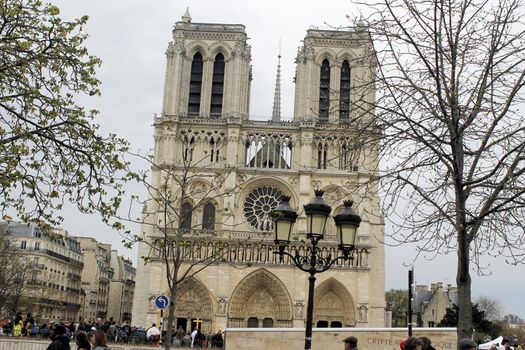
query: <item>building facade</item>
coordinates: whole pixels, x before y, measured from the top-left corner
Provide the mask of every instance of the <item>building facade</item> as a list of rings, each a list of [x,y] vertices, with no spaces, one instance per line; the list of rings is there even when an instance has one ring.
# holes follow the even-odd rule
[[[108,319],[111,318],[117,322],[130,322],[132,315],[132,307],[135,285],[135,280],[136,270],[133,266],[131,261],[121,256],[119,256],[117,250],[111,250],[111,255],[110,266],[113,271],[113,275],[109,288],[107,314]]]
[[[36,320],[43,322],[56,321],[54,322],[64,321],[71,322],[78,321],[79,317],[81,292],[81,274],[84,266],[83,257],[78,240],[69,236],[67,232],[62,230],[54,230],[50,232],[45,232],[36,225],[21,223],[7,223],[6,228],[10,245],[26,258],[29,263],[30,270],[28,275],[26,275],[27,285],[23,292],[23,296],[27,301],[24,307],[24,311],[32,313]]]
[[[436,327],[443,319],[448,308],[453,308],[454,304],[458,305],[458,289],[450,284],[447,285],[447,289],[443,289],[443,282],[437,282],[430,285],[417,285],[414,295],[413,320],[418,327]]]
[[[362,219],[352,260],[336,264],[332,269],[316,276],[314,324],[319,327],[384,327],[384,249],[382,243],[384,223],[379,208],[377,189],[365,186],[378,170],[377,144],[371,143],[356,148],[356,142],[361,136],[352,120],[372,121],[374,115],[367,108],[375,98],[371,82],[376,63],[372,58],[372,45],[365,27],[359,26],[336,31],[309,29],[297,56],[295,107],[293,121],[282,121],[280,115],[280,92],[276,91],[272,121],[258,121],[249,119],[251,72],[251,54],[244,25],[193,23],[188,11],[176,25],[167,52],[163,113],[154,120],[155,147],[152,188],[164,188],[166,170],[182,175],[188,182],[170,182],[167,186],[176,198],[174,211],[179,213],[178,229],[185,231],[182,254],[186,260],[186,267],[195,271],[211,256],[220,252],[223,263],[212,264],[180,284],[175,302],[177,325],[187,329],[199,326],[206,332],[232,327],[305,327],[309,275],[297,269],[287,257],[282,262],[274,253],[271,213],[284,194],[291,197],[290,204],[300,214],[294,229],[295,242],[288,249],[305,253],[306,218],[301,206],[311,200],[315,190],[323,190],[325,199],[333,207],[332,216],[342,209],[344,200],[353,200],[355,209]],[[143,209],[142,234],[145,242],[139,244],[139,259],[146,258],[148,263],[138,262],[132,324],[146,326],[157,320],[159,314],[152,301],[159,294],[169,294],[164,262],[158,250],[152,249],[162,238],[160,227],[165,213],[157,198],[153,197]],[[338,255],[334,221],[330,219],[321,248],[323,256]]]
[[[114,271],[110,265],[111,257],[111,245],[100,243],[93,238],[89,237],[77,237],[84,256],[84,268],[81,275],[81,284],[85,295],[83,309],[85,313],[80,316],[84,320],[96,320],[97,318],[106,319],[108,312],[108,301],[110,288],[110,284]]]

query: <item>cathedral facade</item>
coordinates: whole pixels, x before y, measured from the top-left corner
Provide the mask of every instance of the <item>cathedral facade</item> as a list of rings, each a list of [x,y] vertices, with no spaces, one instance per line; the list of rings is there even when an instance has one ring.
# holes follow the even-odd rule
[[[187,182],[174,184],[171,192],[179,194],[175,201],[179,212],[187,215],[178,224],[178,228],[186,230],[188,242],[194,237],[210,237],[195,250],[185,256],[187,269],[198,271],[204,261],[221,247],[221,262],[211,264],[180,284],[175,302],[177,325],[187,330],[199,325],[205,333],[229,327],[305,327],[308,292],[308,274],[297,269],[289,259],[279,260],[273,241],[271,213],[283,195],[291,196],[290,205],[300,214],[294,228],[294,240],[288,250],[304,253],[309,249],[305,239],[306,221],[303,205],[309,202],[317,189],[324,190],[324,198],[332,207],[332,216],[343,208],[343,200],[351,199],[362,220],[351,260],[338,263],[329,270],[317,275],[314,310],[314,327],[384,327],[384,270],[383,223],[376,189],[364,185],[377,173],[377,148],[371,143],[355,148],[360,136],[353,123],[358,113],[361,120],[373,120],[373,113],[367,108],[375,97],[370,85],[376,64],[371,58],[372,46],[366,28],[360,25],[342,30],[308,30],[296,59],[294,120],[280,121],[280,71],[278,71],[272,120],[261,121],[249,119],[251,56],[244,25],[193,23],[188,11],[176,25],[167,52],[163,113],[154,120],[155,136],[154,163],[169,167],[175,172],[185,173]],[[148,326],[159,318],[152,300],[159,294],[169,294],[164,262],[152,255],[151,244],[140,243],[132,321],[134,325]],[[321,249],[323,255],[339,256],[335,234],[335,224],[330,217]],[[157,226],[144,224],[142,230],[143,239],[150,243],[159,235]],[[143,216],[157,220],[162,210],[151,201],[144,209]],[[153,166],[153,181],[160,185],[160,171]],[[140,257],[149,257],[146,265]]]

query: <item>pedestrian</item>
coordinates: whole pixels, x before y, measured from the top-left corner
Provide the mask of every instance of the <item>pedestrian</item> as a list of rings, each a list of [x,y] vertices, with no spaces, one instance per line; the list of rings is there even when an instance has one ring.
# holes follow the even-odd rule
[[[464,338],[460,340],[458,344],[458,350],[473,350],[477,349],[477,345],[474,341],[469,338]]]
[[[13,326],[13,335],[14,337],[18,337],[22,336],[23,322],[24,321],[20,320]]]
[[[407,350],[422,350],[423,348],[423,342],[420,338],[414,337],[409,337],[406,341],[404,349]]]
[[[222,348],[223,346],[223,339],[222,332],[220,329],[214,336],[212,339],[212,347],[215,348]]]
[[[190,347],[192,343],[192,341],[190,333],[187,333],[183,338],[183,347]]]
[[[344,346],[344,350],[357,350],[358,339],[357,338],[353,336],[346,337],[343,341],[345,345]]]
[[[195,328],[193,332],[191,334],[191,347],[194,347],[195,337],[197,333],[197,328]]]
[[[47,347],[47,350],[71,350],[70,347],[69,341],[70,341],[69,337],[67,337],[66,332],[66,328],[62,325],[56,325],[53,330],[51,335],[50,338],[52,340],[51,344]]]
[[[198,348],[202,348],[204,343],[205,337],[201,332],[200,329],[197,329],[197,332],[194,337],[193,342],[193,347]]]
[[[157,346],[161,345],[160,344],[160,340],[161,332],[156,326],[156,323],[153,323],[151,327],[147,330],[146,335],[148,341],[153,343]]]
[[[423,343],[423,345],[422,349],[425,350],[437,350],[432,346],[431,341],[428,337],[420,337]]]
[[[107,345],[107,341],[105,333],[102,329],[97,329],[94,333],[92,340],[92,346],[91,350],[110,350],[110,349]]]
[[[179,326],[179,327],[175,333],[174,342],[173,340],[173,345],[177,347],[181,347],[182,345],[182,340],[185,334],[185,333],[181,326]]]
[[[504,339],[502,340],[501,345],[505,347],[505,350],[511,350],[510,340],[506,338],[502,338]]]
[[[84,331],[78,331],[75,336],[75,341],[77,345],[77,350],[91,350],[91,345],[88,338],[87,333]]]

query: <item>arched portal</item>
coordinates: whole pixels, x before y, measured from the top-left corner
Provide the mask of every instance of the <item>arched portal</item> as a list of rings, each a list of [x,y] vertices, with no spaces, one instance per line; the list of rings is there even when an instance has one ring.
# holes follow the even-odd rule
[[[270,326],[281,328],[292,327],[292,302],[289,294],[285,286],[275,275],[264,269],[258,269],[247,276],[238,284],[233,293],[231,299],[228,317],[228,327],[235,327],[239,328],[259,326],[257,327]]]
[[[342,283],[333,278],[329,278],[318,286],[315,291],[314,311],[313,320],[314,325],[318,324],[327,326],[340,324],[344,327],[350,327],[356,325],[355,308],[354,303],[351,295]]]
[[[200,327],[202,332],[209,333],[213,332],[214,316],[214,311],[212,299],[208,290],[203,283],[192,277],[181,283],[178,287],[176,302],[175,314],[177,326],[181,326],[187,331],[189,331],[197,326]]]

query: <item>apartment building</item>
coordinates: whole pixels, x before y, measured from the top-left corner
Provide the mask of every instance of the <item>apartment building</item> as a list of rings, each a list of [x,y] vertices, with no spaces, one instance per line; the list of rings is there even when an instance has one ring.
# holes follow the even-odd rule
[[[132,314],[132,304],[134,295],[136,270],[132,265],[131,260],[126,259],[122,256],[119,256],[117,250],[112,250],[111,253],[110,266],[113,271],[113,277],[110,284],[107,313],[107,317],[111,317],[118,322],[130,322]]]
[[[83,257],[78,240],[70,236],[66,230],[52,230],[45,232],[35,224],[17,223],[8,223],[3,225],[6,231],[6,242],[17,254],[21,254],[27,260],[29,271],[23,276],[27,287],[22,289],[18,299],[11,307],[21,312],[31,312],[37,320],[45,322],[54,321],[65,321],[72,322],[78,320],[80,311],[81,277],[82,270],[84,266]]]
[[[102,243],[91,237],[77,237],[84,256],[84,261],[85,265],[81,275],[81,286],[85,294],[83,309],[82,319],[89,320],[95,320],[96,318],[107,319],[108,299],[110,287],[110,283],[114,272],[110,265],[111,253],[111,245]]]

